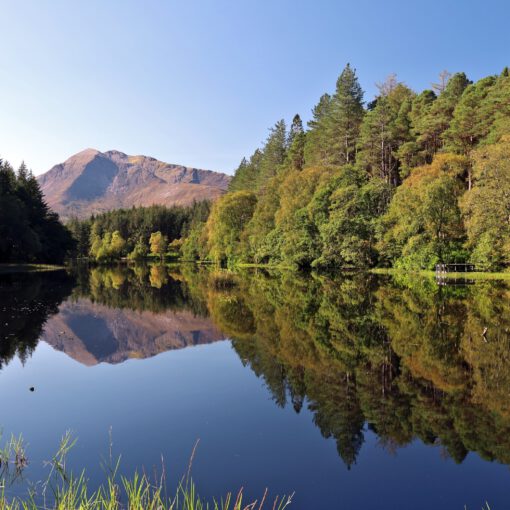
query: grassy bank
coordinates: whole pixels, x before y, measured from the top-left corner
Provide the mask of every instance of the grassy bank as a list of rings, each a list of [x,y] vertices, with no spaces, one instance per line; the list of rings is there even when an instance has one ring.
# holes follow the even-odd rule
[[[258,268],[262,269],[285,270],[297,270],[297,268],[290,265],[280,264],[268,264],[246,263],[240,263],[235,265],[235,267],[244,268]]]
[[[450,279],[454,280],[457,279],[480,280],[510,280],[510,272],[450,272],[441,274],[441,279]],[[416,271],[388,268],[375,268],[368,271],[373,274],[392,275],[413,275],[429,277],[436,277],[436,272],[429,270],[414,270]]]

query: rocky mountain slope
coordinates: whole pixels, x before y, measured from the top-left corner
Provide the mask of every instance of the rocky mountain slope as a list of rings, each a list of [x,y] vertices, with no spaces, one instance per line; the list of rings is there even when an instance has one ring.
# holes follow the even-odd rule
[[[48,205],[65,219],[74,216],[82,218],[87,217],[91,214],[113,209],[134,206],[146,206],[154,204],[171,205],[186,205],[196,200],[209,199],[214,200],[226,191],[231,177],[222,173],[165,163],[146,156],[130,156],[118,151],[100,152],[94,149],[85,149],[38,177],[43,192]]]

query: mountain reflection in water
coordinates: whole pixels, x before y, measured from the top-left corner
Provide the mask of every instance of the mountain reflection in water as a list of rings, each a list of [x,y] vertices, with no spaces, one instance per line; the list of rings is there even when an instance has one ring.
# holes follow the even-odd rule
[[[112,268],[79,268],[69,272],[0,276],[0,365],[6,365],[17,354],[23,361],[31,354],[39,338],[83,364],[119,363],[129,358],[147,358],[162,352],[229,338],[241,361],[263,379],[277,407],[292,406],[297,414],[305,405],[312,411],[314,423],[325,438],[334,438],[340,457],[349,468],[357,461],[368,428],[378,436],[379,443],[391,452],[419,438],[424,444],[439,445],[447,456],[460,463],[471,450],[484,459],[510,464],[510,285],[492,281],[469,286],[438,286],[432,279],[401,279],[356,273],[333,278],[282,272],[246,271],[236,274],[233,286],[217,288],[214,271],[186,266],[180,268],[125,266]]]

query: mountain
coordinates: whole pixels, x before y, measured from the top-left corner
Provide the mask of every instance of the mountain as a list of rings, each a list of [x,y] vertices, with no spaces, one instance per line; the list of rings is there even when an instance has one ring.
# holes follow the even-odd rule
[[[51,317],[46,323],[41,339],[56,349],[65,353],[80,363],[91,366],[102,362],[114,364],[133,358],[143,359],[171,350],[216,342],[226,337],[214,326],[209,318],[200,317],[187,310],[169,311],[159,314],[148,311],[135,311],[127,309],[117,309],[94,303],[87,299],[79,299],[73,302],[67,301],[59,307],[59,313]]]
[[[196,200],[209,199],[214,200],[226,191],[231,177],[222,173],[165,163],[146,156],[130,156],[118,151],[100,152],[94,149],[87,149],[76,154],[37,178],[49,206],[64,218],[75,216],[81,218],[87,217],[92,214],[118,208],[128,208],[132,206],[146,206],[156,204],[169,205],[187,205]]]

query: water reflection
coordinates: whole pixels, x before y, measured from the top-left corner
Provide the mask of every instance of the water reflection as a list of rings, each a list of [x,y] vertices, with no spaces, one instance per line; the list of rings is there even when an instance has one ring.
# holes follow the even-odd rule
[[[167,350],[216,341],[228,337],[243,363],[265,382],[277,407],[291,406],[298,414],[305,406],[312,411],[314,423],[325,438],[334,438],[339,455],[348,468],[354,465],[363,446],[367,427],[377,434],[380,444],[391,453],[418,438],[425,444],[439,445],[447,456],[460,463],[471,450],[485,459],[510,464],[510,289],[507,283],[490,282],[467,286],[439,286],[431,279],[392,279],[357,273],[333,279],[287,273],[239,272],[228,285],[218,285],[214,271],[186,266],[179,268],[154,266],[81,269],[72,270],[75,287],[66,273],[28,277],[10,276],[0,280],[0,317],[2,324],[1,361],[6,363],[16,354],[22,358],[28,356],[40,338],[84,364],[118,363],[128,358],[146,358]]]
[[[47,273],[37,273],[27,274],[21,273],[0,275],[0,369],[17,355],[23,363],[36,347],[45,323],[49,316],[58,312],[58,307],[63,300],[70,295],[73,287],[73,280],[63,271]]]
[[[179,274],[171,273],[165,266],[135,266],[131,268],[120,266],[113,268],[77,268],[73,272],[78,283],[71,298],[61,306],[58,314],[50,319],[46,325],[42,339],[57,349],[62,351],[83,364],[92,365],[100,362],[119,363],[131,358],[147,358],[166,351],[194,345],[210,343],[225,338],[208,318],[207,309],[204,302],[193,300]]]
[[[354,463],[363,444],[365,423],[377,434],[382,444],[391,450],[407,444],[417,437],[427,444],[440,444],[446,455],[461,463],[469,451],[476,451],[485,459],[510,463],[510,430],[509,399],[510,393],[509,290],[506,285],[489,283],[467,288],[438,287],[433,281],[384,281],[362,274],[334,281],[319,278],[297,279],[288,275],[275,280],[259,276],[240,278],[238,289],[230,295],[218,296],[210,302],[213,317],[222,316],[225,303],[233,303],[236,309],[244,309],[240,315],[253,317],[251,331],[238,336],[236,324],[230,333],[229,326],[238,312],[227,313],[228,321],[220,319],[222,329],[233,337],[236,350],[267,383],[277,404],[283,406],[291,403],[298,413],[305,396],[321,434],[336,439],[339,454],[348,467]]]

